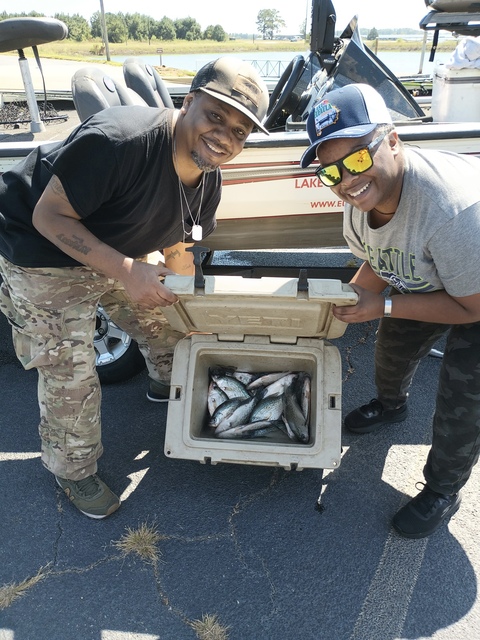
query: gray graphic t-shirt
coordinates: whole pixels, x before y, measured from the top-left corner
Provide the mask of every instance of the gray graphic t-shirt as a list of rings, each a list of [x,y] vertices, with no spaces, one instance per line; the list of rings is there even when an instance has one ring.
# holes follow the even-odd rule
[[[374,230],[368,224],[368,214],[345,204],[344,235],[353,254],[369,262],[373,270],[383,279],[402,293],[420,293],[443,289],[456,298],[480,293],[480,158],[446,152],[405,148],[405,171],[402,195],[396,213],[386,225]]]

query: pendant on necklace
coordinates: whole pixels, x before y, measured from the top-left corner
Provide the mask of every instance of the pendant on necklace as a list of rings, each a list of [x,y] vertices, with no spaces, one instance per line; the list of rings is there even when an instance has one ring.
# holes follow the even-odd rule
[[[203,237],[203,233],[202,226],[195,223],[192,227],[191,236],[193,241],[201,241]]]

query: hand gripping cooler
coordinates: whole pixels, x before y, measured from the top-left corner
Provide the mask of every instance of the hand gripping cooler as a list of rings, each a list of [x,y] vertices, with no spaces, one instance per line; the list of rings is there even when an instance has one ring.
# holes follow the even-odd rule
[[[173,328],[186,333],[196,332],[178,342],[174,355],[164,452],[168,457],[197,460],[203,463],[235,463],[280,466],[287,469],[318,468],[335,468],[340,464],[341,444],[341,362],[339,350],[324,339],[341,337],[347,326],[333,317],[331,306],[356,304],[357,296],[349,286],[337,280],[282,278],[244,278],[237,276],[202,276],[199,280],[198,276],[167,276],[164,284],[178,295],[180,302],[164,309],[164,314]],[[210,367],[231,367],[250,372],[302,371],[308,373],[311,379],[310,435],[307,443],[276,441],[274,437],[247,440],[217,439],[207,425],[207,400]]]

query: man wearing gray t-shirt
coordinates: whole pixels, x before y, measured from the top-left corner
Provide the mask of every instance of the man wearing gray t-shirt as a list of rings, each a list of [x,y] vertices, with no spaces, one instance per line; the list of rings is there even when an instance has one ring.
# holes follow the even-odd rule
[[[480,159],[446,152],[404,148],[392,123],[390,114],[381,96],[369,85],[355,84],[328,92],[312,109],[306,124],[311,144],[301,159],[301,167],[307,167],[316,157],[320,164],[315,175],[345,202],[344,235],[352,252],[365,261],[352,279],[352,286],[358,295],[356,306],[334,308],[334,316],[347,323],[365,322],[381,318],[375,350],[375,377],[377,397],[347,415],[344,422],[349,431],[360,434],[373,432],[390,423],[402,422],[407,416],[408,390],[419,362],[442,335],[447,334],[434,415],[432,445],[424,468],[425,484],[422,491],[394,515],[393,525],[397,532],[409,538],[421,538],[430,535],[460,507],[460,492],[478,459],[480,448],[480,282],[476,260],[480,247]],[[391,286],[391,297],[383,294]]]

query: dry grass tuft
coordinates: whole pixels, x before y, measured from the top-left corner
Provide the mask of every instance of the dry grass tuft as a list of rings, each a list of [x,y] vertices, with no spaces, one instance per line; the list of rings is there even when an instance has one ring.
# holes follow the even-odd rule
[[[160,541],[160,536],[155,526],[151,526],[143,523],[136,529],[127,528],[126,532],[119,541],[114,543],[115,547],[121,551],[124,555],[133,554],[139,555],[143,559],[155,563],[160,559],[160,553],[156,545]]]
[[[228,631],[229,627],[225,627],[220,624],[216,615],[204,614],[201,620],[196,620],[189,623],[196,633],[199,640],[228,640]]]
[[[41,567],[35,576],[26,579],[19,583],[11,583],[0,587],[0,610],[6,609],[8,607],[16,600],[23,596],[31,588],[43,579],[49,573],[45,567]]]

